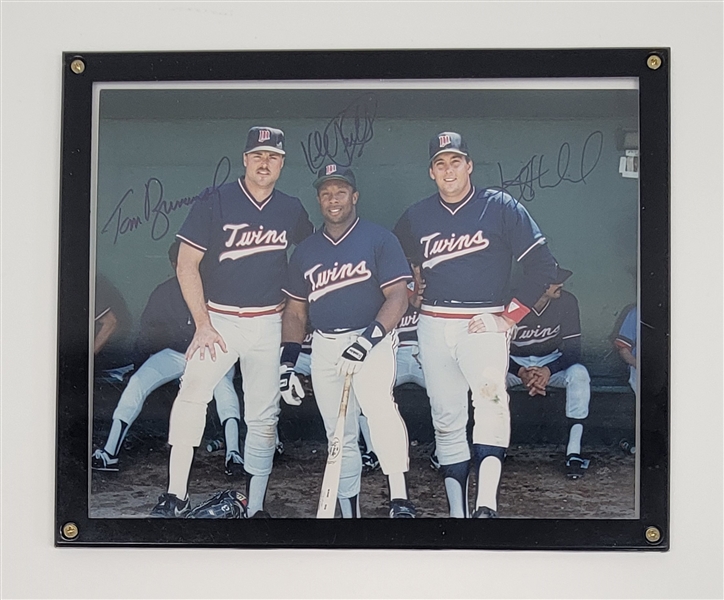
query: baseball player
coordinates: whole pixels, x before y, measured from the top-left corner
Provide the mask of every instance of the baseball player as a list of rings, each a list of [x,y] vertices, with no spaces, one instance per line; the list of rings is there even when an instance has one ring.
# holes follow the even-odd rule
[[[183,374],[186,363],[184,354],[193,337],[194,327],[191,315],[183,299],[178,280],[175,276],[156,287],[152,293],[142,314],[137,342],[137,351],[142,363],[141,367],[133,374],[121,396],[113,414],[110,432],[103,448],[96,449],[92,456],[91,465],[94,470],[105,471],[119,471],[118,455],[129,429],[140,413],[149,394],[161,386],[177,379]],[[226,445],[225,471],[227,475],[237,475],[243,473],[243,460],[239,451],[239,400],[233,385],[234,370],[232,366],[213,391],[217,409],[224,430]],[[172,267],[176,270],[180,242],[176,240],[169,249],[169,257]]]
[[[565,281],[572,275],[571,271],[558,267],[556,277],[527,315],[517,324],[511,341],[509,370],[507,376],[507,387],[523,384],[527,387],[530,396],[546,395],[546,386],[566,389],[566,404],[565,413],[570,425],[565,464],[567,476],[573,480],[583,476],[590,462],[581,457],[581,441],[590,401],[590,377],[586,367],[581,364],[581,330],[578,301],[573,294],[562,289]]]
[[[408,308],[395,329],[399,340],[399,344],[396,355],[396,377],[394,387],[409,383],[413,383],[425,389],[424,377],[419,356],[419,349],[417,335],[417,326],[419,318],[419,309],[421,297],[417,283],[419,279],[419,268],[412,266],[415,280],[408,283]],[[363,474],[377,470],[379,466],[379,461],[373,447],[367,419],[362,413],[359,418],[360,433],[364,442],[364,451],[361,456],[363,468]],[[431,459],[435,456],[433,451]]]
[[[282,398],[289,404],[300,404],[303,393],[293,369],[300,351],[308,317],[313,328],[311,369],[316,398],[330,443],[333,437],[346,375],[353,375],[344,435],[338,500],[343,518],[360,517],[359,502],[361,463],[358,441],[358,417],[361,410],[368,418],[371,436],[384,473],[388,476],[390,496],[390,518],[414,518],[416,509],[408,499],[405,475],[409,468],[407,430],[392,396],[395,375],[396,325],[406,310],[407,302],[406,282],[411,278],[407,262],[397,239],[386,229],[356,217],[356,206],[359,196],[353,171],[330,163],[321,169],[315,182],[324,226],[296,249],[290,261],[288,286],[284,288],[288,298],[283,317],[282,348],[280,373]]]
[[[471,454],[466,435],[468,416],[467,393],[471,389],[474,414],[472,461],[477,477],[473,518],[497,518],[497,494],[503,462],[510,437],[510,417],[506,384],[509,341],[512,327],[526,315],[555,276],[555,262],[538,227],[523,206],[505,192],[492,189],[479,189],[471,183],[473,164],[463,137],[456,132],[442,132],[431,139],[429,146],[429,175],[439,191],[408,208],[395,226],[395,232],[412,262],[421,267],[425,284],[418,328],[420,356],[430,399],[436,442],[436,450],[452,517],[465,518],[469,515],[467,491]],[[511,300],[507,293],[513,260],[522,266],[524,282],[519,294]]]
[[[172,407],[169,430],[170,457],[168,490],[160,498],[151,516],[171,518],[181,516],[190,510],[187,488],[194,450],[200,443],[204,428],[206,408],[216,385],[236,362],[240,362],[244,393],[244,418],[247,428],[244,451],[249,516],[266,516],[263,505],[273,460],[279,407],[278,363],[284,295],[281,290],[287,271],[287,249],[312,233],[313,227],[299,199],[274,189],[284,164],[284,135],[281,130],[268,127],[252,127],[249,131],[243,157],[245,172],[244,178],[204,191],[194,203],[177,237],[182,241],[177,272],[183,294],[196,326],[195,334],[186,352],[187,363],[179,393]],[[199,268],[203,258],[203,279]]]
[[[614,342],[621,358],[629,367],[629,384],[634,392],[636,392],[636,373],[637,361],[636,357],[637,349],[637,328],[638,322],[636,305],[633,305],[628,311],[619,330]]]

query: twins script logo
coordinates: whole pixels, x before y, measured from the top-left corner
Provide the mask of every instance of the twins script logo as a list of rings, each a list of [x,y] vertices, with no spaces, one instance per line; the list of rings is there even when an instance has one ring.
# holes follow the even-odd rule
[[[223,230],[231,232],[225,243],[225,247],[234,249],[219,253],[219,262],[227,259],[234,260],[259,253],[286,249],[288,245],[286,231],[278,232],[272,229],[266,230],[261,226],[257,229],[249,229],[249,224],[243,223],[238,225],[230,224],[224,225]]]
[[[479,230],[472,235],[468,234],[457,236],[453,234],[448,238],[439,238],[442,234],[438,232],[424,237],[420,238],[420,242],[423,246],[423,253],[426,260],[422,263],[422,268],[433,268],[438,264],[448,260],[483,250],[488,247],[490,240],[484,237],[482,230]]]
[[[400,321],[397,327],[397,331],[414,331],[417,327],[419,320],[419,313],[416,311],[409,315],[404,315]]]
[[[513,342],[515,345],[521,347],[544,342],[553,339],[558,336],[560,329],[560,324],[553,328],[551,327],[542,327],[539,325],[534,329],[532,329],[527,326],[522,326],[518,325],[515,334]]]
[[[308,299],[310,303],[315,301],[329,293],[366,280],[372,275],[364,260],[356,265],[350,263],[346,263],[340,266],[337,262],[331,269],[319,270],[323,264],[318,264],[305,272],[303,277],[311,283],[312,290]]]

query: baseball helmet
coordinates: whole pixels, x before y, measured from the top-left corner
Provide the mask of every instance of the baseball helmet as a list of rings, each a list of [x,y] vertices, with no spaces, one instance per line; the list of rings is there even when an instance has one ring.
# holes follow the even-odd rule
[[[192,510],[187,514],[186,518],[197,519],[229,519],[248,518],[248,513],[247,509],[248,501],[246,497],[242,493],[232,490],[226,490],[216,494],[209,499]]]

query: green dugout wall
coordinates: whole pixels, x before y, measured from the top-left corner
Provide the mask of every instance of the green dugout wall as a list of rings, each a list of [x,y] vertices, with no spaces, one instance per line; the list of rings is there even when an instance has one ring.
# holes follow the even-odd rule
[[[354,167],[360,190],[359,212],[363,217],[391,228],[408,205],[436,191],[428,173],[427,145],[430,137],[443,130],[459,131],[466,137],[474,163],[473,181],[477,187],[504,187],[524,204],[547,237],[551,250],[561,264],[575,273],[565,286],[578,297],[581,309],[584,359],[593,376],[625,378],[625,370],[612,350],[610,335],[623,306],[636,302],[637,280],[638,180],[619,174],[622,132],[637,130],[638,96],[636,89],[574,90],[273,89],[164,90],[103,89],[100,93],[97,145],[96,266],[123,293],[135,325],[152,289],[173,274],[166,253],[187,213],[193,197],[205,188],[243,175],[242,148],[250,125],[269,125],[285,130],[288,156],[277,187],[300,198],[316,225],[321,222],[313,188],[314,168],[331,159]]]

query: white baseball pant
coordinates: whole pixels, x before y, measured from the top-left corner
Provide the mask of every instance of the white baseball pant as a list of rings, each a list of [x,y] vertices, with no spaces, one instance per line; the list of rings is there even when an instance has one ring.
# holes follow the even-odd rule
[[[207,350],[205,359],[201,361],[199,351],[188,361],[181,383],[180,391],[173,405],[169,430],[169,445],[199,446],[202,437],[205,423],[206,406],[211,400],[213,389],[236,361],[240,361],[244,399],[244,419],[247,426],[244,448],[245,471],[253,475],[267,475],[271,473],[275,448],[276,428],[280,409],[279,372],[279,350],[281,342],[281,317],[280,313],[250,317],[237,317],[210,312],[211,323],[226,342],[227,352],[216,349],[216,360],[212,362]]]
[[[586,368],[580,364],[575,364],[566,369],[552,374],[548,383],[550,387],[566,389],[566,417],[573,419],[584,419],[588,416],[590,399],[590,377]],[[506,377],[508,387],[522,384],[522,379],[508,372]]]
[[[409,471],[408,439],[406,427],[394,400],[392,392],[395,380],[395,352],[397,345],[397,334],[393,331],[369,351],[360,371],[353,375],[346,419],[342,452],[341,473],[338,498],[350,498],[360,493],[361,458],[358,442],[358,419],[360,412],[364,412],[368,420],[373,445],[378,456],[383,474],[400,473]],[[352,344],[363,330],[333,335],[315,331],[313,338],[311,367],[316,399],[324,422],[328,440],[332,439],[337,421],[344,380],[337,372],[337,363],[345,349]]]
[[[425,381],[421,363],[419,356],[419,347],[417,343],[414,344],[400,345],[397,350],[397,374],[395,384],[397,386],[407,383],[414,383],[425,389]]]
[[[136,419],[140,413],[147,397],[155,390],[165,384],[180,378],[183,374],[186,366],[186,360],[184,354],[171,349],[167,348],[150,356],[132,376],[122,394],[113,415],[113,419],[122,421],[130,426]],[[216,400],[217,410],[221,423],[230,418],[240,419],[239,399],[233,385],[234,371],[232,367],[213,390],[213,396]]]
[[[467,331],[469,318],[445,318],[421,314],[418,326],[418,336],[421,360],[431,404],[431,409],[436,441],[436,452],[440,463],[444,465],[460,463],[471,459],[466,433],[468,418],[468,390],[471,390],[474,413],[473,443],[507,448],[510,440],[510,423],[509,400],[506,387],[506,375],[508,367],[510,333],[471,333]]]

